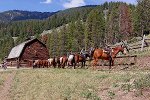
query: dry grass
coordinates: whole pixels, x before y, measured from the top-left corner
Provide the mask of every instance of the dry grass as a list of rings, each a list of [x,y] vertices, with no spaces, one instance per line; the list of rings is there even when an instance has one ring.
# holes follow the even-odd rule
[[[75,69],[77,70],[69,69],[32,69],[28,70],[18,70],[14,80],[13,85],[11,89],[11,99],[18,100],[101,100],[101,94],[100,94],[103,89],[107,88],[107,92],[106,96],[110,97],[111,98],[116,95],[114,91],[111,89],[121,87],[122,89],[126,89],[126,85],[123,85],[129,83],[133,80],[139,79],[150,73],[146,71],[140,72],[142,71],[117,71],[119,72],[114,71],[110,73],[107,71],[97,71],[81,69]],[[127,84],[127,88],[128,90],[128,86]]]
[[[3,87],[4,83],[7,78],[8,74],[13,73],[10,71],[2,71],[4,72],[0,72],[0,91],[2,87]]]

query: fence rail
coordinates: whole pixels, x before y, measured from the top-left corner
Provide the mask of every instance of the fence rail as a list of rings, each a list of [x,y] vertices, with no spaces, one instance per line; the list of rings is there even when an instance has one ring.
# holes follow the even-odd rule
[[[124,58],[133,57],[137,57],[137,55],[130,55],[126,56],[118,56],[114,58]]]
[[[144,37],[137,40],[137,41],[133,43],[128,45],[130,50],[135,49],[140,49],[140,47],[142,51],[144,49],[142,48],[149,47],[150,43],[150,38],[142,36]]]

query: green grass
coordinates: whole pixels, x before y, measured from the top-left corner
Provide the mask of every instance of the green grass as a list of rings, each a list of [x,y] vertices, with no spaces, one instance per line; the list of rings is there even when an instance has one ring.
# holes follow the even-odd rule
[[[109,71],[97,71],[81,69],[34,69],[31,69],[27,70],[18,70],[15,76],[11,90],[11,99],[18,100],[101,100],[100,94],[100,90],[104,87],[110,88],[108,90],[108,97],[112,99],[114,98],[115,94],[116,93],[110,90],[113,88],[117,88],[120,86],[122,86],[122,90],[123,89],[130,91],[130,87],[128,86],[128,82],[133,79],[137,79],[137,80],[148,75],[148,71],[121,71],[115,72],[117,71],[112,71],[110,74]],[[121,84],[125,84],[126,85],[119,85]]]

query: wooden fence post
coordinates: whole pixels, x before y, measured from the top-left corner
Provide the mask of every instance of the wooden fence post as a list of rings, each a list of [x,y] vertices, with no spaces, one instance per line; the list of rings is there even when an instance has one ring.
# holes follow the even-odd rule
[[[20,68],[20,61],[18,57],[17,60],[17,69]]]
[[[145,38],[145,33],[143,36],[141,48],[141,51],[143,51]]]

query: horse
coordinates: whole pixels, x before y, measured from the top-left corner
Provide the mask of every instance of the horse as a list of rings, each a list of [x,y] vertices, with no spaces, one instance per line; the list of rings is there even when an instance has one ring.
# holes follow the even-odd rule
[[[78,65],[80,61],[81,63],[81,67],[82,69],[85,65],[87,57],[91,57],[90,56],[88,53],[85,53],[81,54],[75,54],[75,67],[77,63]]]
[[[48,68],[49,66],[49,61],[47,60],[42,60],[42,64],[43,68],[46,67]]]
[[[74,67],[75,70],[75,64],[76,66],[75,61],[75,54],[71,54],[70,56],[69,54],[68,61],[68,68],[70,66]]]
[[[65,56],[63,56],[58,59],[60,60],[56,62],[58,62],[58,66],[63,67],[61,68],[65,68],[65,67],[67,64],[68,60],[67,56],[63,55]]]
[[[114,60],[118,53],[121,52],[126,55],[127,51],[126,53],[125,46],[124,46],[120,45],[122,46],[117,46],[113,48],[112,47],[112,52],[109,56],[108,53],[106,53],[103,49],[99,48],[91,49],[90,52],[91,57],[93,57],[94,61],[93,65],[97,66],[96,65],[99,59],[106,60],[110,61],[109,62],[109,68],[110,70],[112,65],[113,67],[114,63]]]
[[[49,61],[47,60],[34,60],[33,63],[33,68],[42,68],[47,67],[47,69],[49,65]]]
[[[52,66],[55,68],[56,68],[56,58],[54,56],[53,58],[49,58],[48,60],[49,66],[48,64],[49,67]]]
[[[61,66],[60,61],[60,57],[57,57],[55,58],[56,66],[58,66],[59,69]]]
[[[33,68],[40,68],[40,61],[38,60],[33,60]]]

